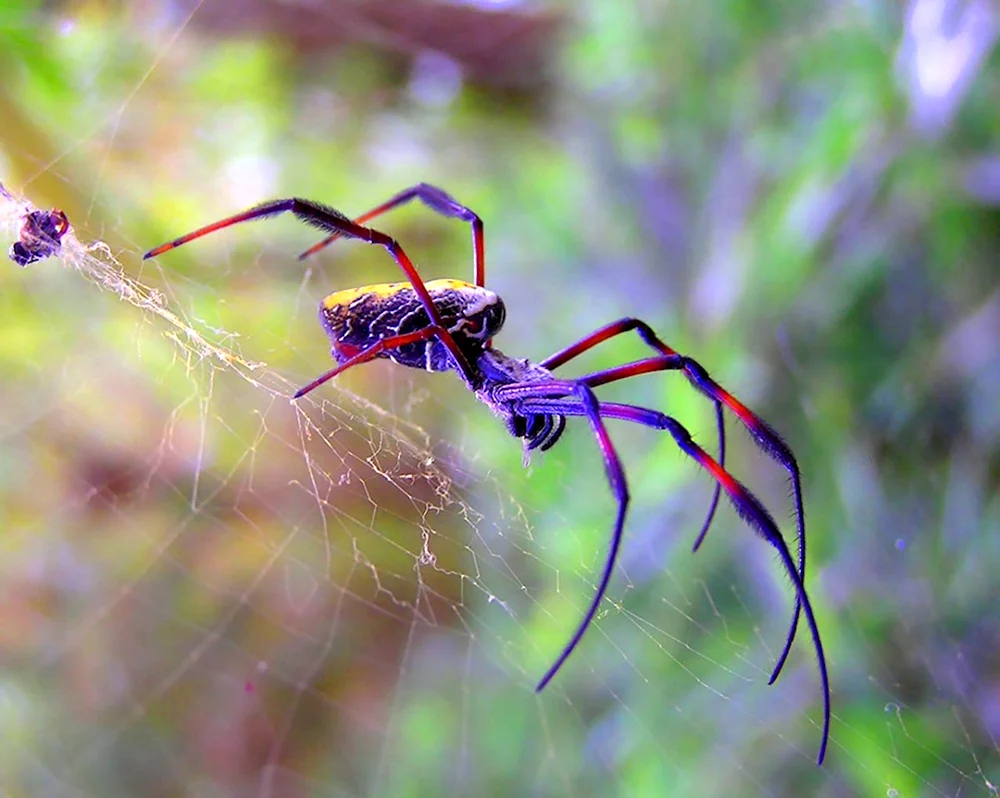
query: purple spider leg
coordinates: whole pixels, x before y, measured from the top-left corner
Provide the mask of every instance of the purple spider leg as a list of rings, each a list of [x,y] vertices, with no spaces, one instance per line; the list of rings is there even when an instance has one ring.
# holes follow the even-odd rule
[[[239,214],[234,215],[205,226],[151,250],[143,256],[143,260],[151,258],[208,234],[235,224],[260,219],[269,218],[285,212],[290,212],[305,223],[325,231],[341,234],[385,248],[405,273],[427,312],[433,327],[441,331],[438,336],[451,355],[456,369],[469,387],[475,383],[473,368],[443,323],[440,314],[415,266],[398,243],[387,235],[376,230],[355,224],[337,210],[299,197],[266,202]]]
[[[379,354],[411,344],[436,338],[440,340],[443,334],[448,334],[446,329],[432,325],[412,332],[380,339],[374,344],[359,352],[333,369],[325,373],[301,388],[293,395],[293,399],[298,399],[352,367],[376,358]]]
[[[475,274],[475,285],[485,287],[485,251],[483,222],[479,216],[467,207],[459,203],[445,191],[435,186],[425,183],[420,183],[401,192],[378,206],[355,218],[354,224],[362,224],[384,213],[409,202],[416,197],[434,211],[446,217],[459,219],[471,223],[474,252]],[[300,260],[307,258],[327,246],[340,236],[340,232],[335,232],[303,252],[299,256]]]
[[[536,694],[544,689],[574,651],[594,618],[607,590],[620,549],[625,518],[630,497],[623,467],[599,411],[599,405],[593,390],[581,383],[562,381],[545,382],[504,386],[496,390],[495,397],[498,401],[504,403],[521,398],[574,394],[579,398],[573,405],[578,411],[575,415],[584,415],[589,420],[603,457],[607,476],[611,489],[618,503],[618,509],[614,525],[606,563],[600,577],[596,591],[584,616],[570,640],[561,653],[535,687]]]
[[[625,404],[611,403],[598,403],[596,410],[602,418],[612,418],[670,432],[678,446],[713,477],[722,486],[737,512],[763,539],[776,549],[795,589],[797,602],[803,609],[812,637],[820,675],[824,706],[823,726],[817,764],[824,761],[829,738],[831,721],[831,695],[826,660],[818,627],[807,592],[786,543],[770,513],[750,491],[731,475],[703,449],[694,442],[686,429],[672,417],[657,411]],[[518,406],[521,412],[591,417],[594,409],[571,399],[525,398]],[[618,540],[613,541],[612,550],[616,556],[621,531],[618,527]],[[614,564],[610,558],[604,572],[608,573]],[[593,610],[585,619],[585,626],[593,618]],[[600,587],[606,587],[606,579]]]
[[[619,335],[635,330],[646,345],[667,357],[678,356],[676,352],[662,341],[648,324],[636,318],[626,317],[610,323],[540,362],[541,367],[553,370],[604,342]],[[693,545],[692,550],[697,552],[711,526],[720,501],[721,485],[716,483],[708,512]],[[719,443],[719,463],[724,466],[726,453],[724,420],[721,400],[714,400]]]
[[[687,357],[675,353],[638,361],[580,377],[580,381],[595,387],[646,373],[668,370],[681,370],[694,387],[714,402],[725,404],[745,426],[760,449],[787,470],[790,476],[796,520],[797,562],[799,578],[805,584],[806,542],[801,476],[797,462],[790,449],[773,428],[712,379],[701,365]],[[797,598],[786,643],[777,660],[768,683],[773,684],[783,669],[795,637],[801,611],[800,603]]]

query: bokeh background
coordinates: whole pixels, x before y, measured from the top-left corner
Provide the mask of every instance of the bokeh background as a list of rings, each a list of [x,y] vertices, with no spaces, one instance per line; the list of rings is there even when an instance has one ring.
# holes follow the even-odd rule
[[[1000,61],[994,51],[1000,14],[987,0],[693,2],[374,0],[14,3],[0,8],[0,179],[19,200],[2,202],[3,248],[15,239],[23,205],[64,208],[75,226],[60,259],[0,270],[0,782],[9,796],[884,796],[995,796],[1000,778],[1000,448],[1000,147]],[[601,616],[557,680],[539,697],[532,688],[574,628],[603,560],[614,505],[586,424],[524,470],[519,446],[456,379],[372,363],[292,406],[290,393],[330,365],[314,304],[329,290],[398,278],[385,253],[345,241],[302,264],[294,258],[317,234],[287,218],[231,229],[144,264],[142,251],[268,197],[308,196],[355,215],[419,180],[442,185],[486,219],[488,282],[509,305],[501,349],[538,359],[618,316],[640,315],[774,425],[797,452],[804,476],[810,555],[808,578],[833,677],[834,723],[826,765],[816,768],[821,703],[815,664],[804,633],[781,680],[765,684],[789,620],[793,594],[772,553],[726,506],[698,555],[690,552],[712,485],[660,434],[614,426],[634,495],[622,560]],[[430,277],[471,278],[469,229],[416,205],[379,220]],[[646,376],[601,394],[673,412],[705,446],[715,447],[711,409],[677,376]],[[793,533],[785,476],[729,418],[729,463]],[[638,342],[623,336],[566,369],[576,374],[647,355]]]

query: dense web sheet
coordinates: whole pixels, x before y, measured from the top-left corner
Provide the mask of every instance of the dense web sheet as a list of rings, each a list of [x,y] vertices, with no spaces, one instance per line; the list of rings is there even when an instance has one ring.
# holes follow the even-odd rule
[[[816,669],[802,635],[780,681],[766,685],[794,599],[769,551],[727,510],[696,557],[688,551],[712,489],[670,443],[644,431],[612,428],[626,457],[634,497],[621,564],[599,618],[569,665],[540,697],[531,691],[587,605],[604,553],[614,505],[585,427],[522,473],[519,445],[453,379],[374,364],[293,404],[293,390],[330,365],[313,309],[330,275],[313,266],[292,290],[268,292],[273,261],[294,269],[295,248],[264,224],[253,228],[250,259],[240,231],[187,256],[212,260],[219,276],[190,268],[182,258],[142,265],[141,253],[162,239],[141,240],[121,221],[100,232],[84,214],[50,260],[4,270],[5,316],[21,338],[4,355],[12,374],[0,418],[5,451],[2,562],[10,658],[0,698],[1,763],[25,793],[49,796],[155,794],[326,795],[657,795],[807,795],[867,794],[953,796],[997,795],[1000,773],[995,694],[995,594],[971,552],[952,556],[954,570],[937,577],[940,557],[906,534],[824,559],[822,542],[807,575],[834,681],[834,721],[827,766],[813,767],[820,717]],[[869,509],[884,506],[883,488],[864,451],[838,479],[806,474],[806,509],[814,540],[868,537],[892,525]],[[106,121],[113,132],[94,146],[109,158],[136,96],[185,37],[187,20],[175,24]],[[735,469],[776,508],[786,497],[782,474],[734,433]],[[940,526],[960,507],[991,511],[988,472],[955,468]],[[15,240],[35,181],[57,174],[68,151],[0,202],[0,246]],[[693,413],[699,440],[711,447],[711,410],[672,387],[645,395]],[[837,493],[851,496],[843,529],[810,508],[835,506]],[[87,190],[93,218],[101,217],[108,175]],[[233,199],[228,213],[267,197]],[[859,560],[874,550],[879,567]],[[89,133],[73,146],[95,145]]]

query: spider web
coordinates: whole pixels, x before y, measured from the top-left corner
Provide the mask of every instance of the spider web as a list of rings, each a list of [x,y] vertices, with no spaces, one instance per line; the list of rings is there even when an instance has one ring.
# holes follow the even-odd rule
[[[151,244],[281,191],[250,143],[236,146],[223,195],[178,210],[176,225],[153,240],[136,239],[125,199],[110,198],[132,130],[164,88],[159,76],[199,44],[188,17],[169,19],[159,44],[137,60],[144,67],[113,99],[99,127],[35,170],[18,198],[0,198],[0,226],[12,242],[38,182],[69,179],[63,166],[82,150],[99,166],[57,259],[3,272],[4,317],[12,320],[2,412],[4,615],[0,774],[16,795],[231,795],[782,795],[786,794],[989,795],[1000,777],[997,742],[989,733],[990,691],[978,678],[986,652],[971,648],[954,614],[981,601],[984,571],[967,561],[965,586],[931,578],[935,559],[901,531],[876,550],[883,567],[875,573],[846,557],[815,556],[809,579],[834,678],[834,725],[828,764],[819,771],[812,763],[819,737],[819,696],[814,664],[803,640],[778,684],[766,686],[792,598],[767,550],[726,510],[697,557],[687,551],[711,491],[673,447],[642,430],[612,430],[627,461],[633,496],[625,551],[603,611],[566,669],[540,697],[532,689],[585,609],[603,558],[613,507],[596,452],[584,426],[522,473],[519,445],[451,378],[371,364],[296,403],[288,397],[329,363],[312,308],[328,288],[395,278],[376,253],[332,254],[293,280],[276,276],[313,237],[285,221],[238,228],[145,265],[138,258]],[[543,287],[529,297],[517,238],[492,229],[487,216],[491,279],[513,310],[501,347],[542,356],[527,325],[560,295]],[[819,540],[891,527],[875,515],[884,487],[863,453],[857,453],[836,489],[862,498],[840,531],[809,503],[826,486],[807,479],[807,510]],[[618,396],[659,407],[665,400],[708,446],[712,416],[690,392],[651,381]],[[786,500],[780,472],[734,434],[732,464],[774,508]],[[960,507],[982,504],[981,474],[955,468],[947,494]],[[577,330],[554,324],[553,341],[560,344],[615,316],[611,306]],[[928,641],[902,666],[893,650],[893,634]],[[906,672],[928,674],[936,690],[929,698],[913,694]],[[160,176],[142,177],[135,192],[156,197]],[[867,594],[883,602],[883,616],[864,612]],[[462,264],[460,230],[445,250]],[[356,212],[383,198],[377,191],[345,212]],[[623,343],[608,358],[643,355]],[[448,230],[414,211],[414,225]],[[754,406],[752,377],[740,395]]]

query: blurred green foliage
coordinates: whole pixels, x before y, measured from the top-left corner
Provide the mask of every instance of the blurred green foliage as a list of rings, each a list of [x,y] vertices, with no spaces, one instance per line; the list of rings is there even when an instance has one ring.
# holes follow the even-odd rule
[[[119,3],[6,3],[0,19],[0,181],[38,207],[66,210],[80,244],[68,243],[63,261],[0,269],[0,574],[0,785],[10,795],[326,795],[995,795],[1000,781],[999,529],[1000,325],[997,12],[984,2],[560,2],[492,8],[418,0],[287,4],[266,0]],[[442,185],[486,219],[488,282],[509,305],[503,350],[538,359],[616,317],[641,316],[768,420],[797,452],[805,479],[810,555],[807,580],[830,660],[835,716],[827,764],[816,769],[820,689],[804,634],[782,679],[765,685],[791,611],[791,593],[767,547],[726,508],[696,557],[688,551],[711,488],[666,437],[615,427],[634,494],[622,563],[598,623],[544,696],[531,689],[576,624],[602,564],[613,507],[593,441],[583,424],[525,472],[519,447],[455,379],[376,364],[355,370],[297,409],[286,398],[331,362],[313,308],[327,290],[399,278],[383,252],[343,241],[303,265],[293,259],[317,234],[285,218],[231,229],[143,264],[148,247],[267,198],[304,195],[356,215],[419,180]],[[415,206],[379,220],[431,277],[470,275],[469,231]],[[676,377],[645,377],[601,394],[673,413],[712,446],[712,409]],[[730,421],[730,464],[784,521],[789,507],[783,476]],[[636,340],[612,341],[581,361],[581,373],[647,355]],[[116,269],[154,292],[145,306],[127,293]],[[2,208],[10,241],[17,236],[16,207]]]

